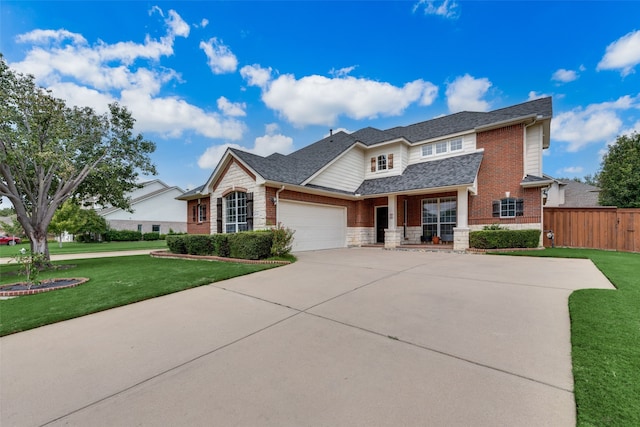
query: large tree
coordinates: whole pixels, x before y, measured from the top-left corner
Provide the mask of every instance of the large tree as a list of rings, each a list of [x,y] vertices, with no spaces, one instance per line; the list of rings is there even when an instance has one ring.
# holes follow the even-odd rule
[[[598,178],[600,189],[600,204],[606,206],[615,206],[623,208],[640,208],[640,133],[636,132],[630,135],[619,136],[614,144],[609,147],[608,153],[604,156]]]
[[[155,149],[155,144],[133,133],[134,119],[126,108],[116,103],[110,104],[108,113],[100,115],[90,108],[70,107],[63,100],[53,97],[50,92],[37,86],[33,76],[20,74],[10,69],[0,53],[0,196],[8,197],[15,209],[17,218],[31,242],[32,254],[42,253],[48,262],[47,229],[56,209],[72,196],[80,200],[90,196],[97,197],[98,204],[130,209],[130,202],[125,194],[137,187],[138,174],[156,174],[150,155]]]

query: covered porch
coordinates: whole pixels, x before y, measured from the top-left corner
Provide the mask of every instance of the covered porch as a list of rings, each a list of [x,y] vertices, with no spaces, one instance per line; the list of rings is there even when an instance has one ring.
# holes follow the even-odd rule
[[[468,205],[470,187],[466,186],[444,191],[430,193],[409,195],[405,194],[391,194],[386,197],[386,205],[375,206],[375,212],[376,244],[382,245],[386,248],[413,248],[434,249],[439,248],[460,251],[466,250],[469,246]]]

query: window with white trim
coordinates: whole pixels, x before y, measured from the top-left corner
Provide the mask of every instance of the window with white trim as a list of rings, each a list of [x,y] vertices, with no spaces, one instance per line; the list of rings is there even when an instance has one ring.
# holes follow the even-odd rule
[[[426,144],[422,146],[422,156],[425,157],[436,155],[443,154],[460,151],[463,149],[463,143],[462,138],[457,138],[451,140],[438,142],[434,143]]]
[[[234,233],[248,230],[247,217],[247,194],[243,192],[232,192],[225,197],[226,205],[226,216],[225,229],[226,233]]]
[[[198,222],[205,222],[207,217],[206,211],[207,212],[206,204],[198,204]]]
[[[387,168],[387,156],[383,154],[384,155],[379,155],[377,158],[377,170],[379,171],[388,169]]]
[[[508,197],[510,198],[505,198],[493,202],[493,216],[503,218],[514,218],[517,216],[523,216],[524,200]]]

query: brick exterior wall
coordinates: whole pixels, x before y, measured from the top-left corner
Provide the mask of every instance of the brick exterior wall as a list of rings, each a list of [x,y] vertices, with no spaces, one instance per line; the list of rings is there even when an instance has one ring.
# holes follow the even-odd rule
[[[193,217],[193,210],[195,206],[197,210],[198,200],[189,200],[187,203],[187,234],[210,234],[211,224],[211,216],[215,215],[215,211],[212,211],[211,208],[210,197],[204,197],[200,199],[200,203],[207,205],[207,220],[203,222],[198,222],[197,211],[195,221]]]
[[[469,225],[486,225],[496,223],[507,225],[512,224],[541,224],[542,204],[540,188],[525,189],[520,186],[524,173],[524,126],[520,124],[478,133],[476,140],[476,145],[478,149],[484,148],[484,154],[478,175],[478,194],[469,198]],[[524,215],[505,219],[492,216],[492,202],[506,197],[506,191],[510,192],[510,197],[524,199]]]

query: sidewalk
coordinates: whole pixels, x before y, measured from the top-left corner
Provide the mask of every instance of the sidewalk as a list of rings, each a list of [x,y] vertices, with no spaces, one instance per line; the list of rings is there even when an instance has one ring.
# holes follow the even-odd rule
[[[124,256],[141,255],[148,254],[159,249],[144,249],[142,250],[121,251],[111,252],[101,252],[87,253],[69,254],[51,255],[51,261],[60,261],[78,259],[100,258]],[[0,258],[0,264],[4,264],[15,263],[15,259],[8,257],[4,258]]]

